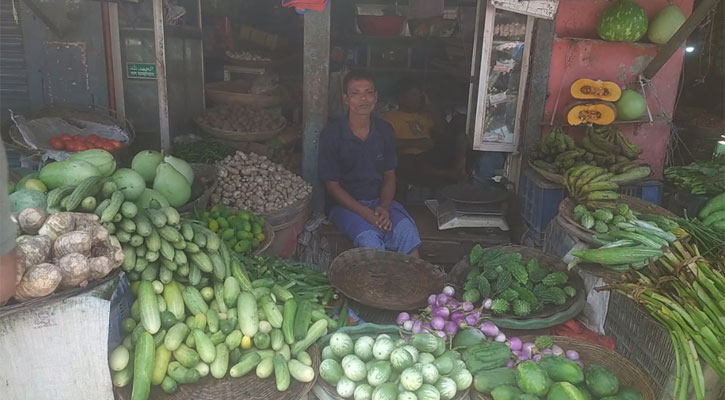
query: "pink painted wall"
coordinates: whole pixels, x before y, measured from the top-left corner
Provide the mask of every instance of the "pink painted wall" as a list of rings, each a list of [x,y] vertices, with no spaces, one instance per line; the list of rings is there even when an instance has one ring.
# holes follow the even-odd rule
[[[565,120],[565,110],[573,100],[569,92],[570,84],[582,77],[613,81],[626,88],[639,89],[637,78],[647,64],[658,52],[659,46],[646,43],[627,43],[607,42],[596,39],[596,27],[599,14],[613,2],[606,0],[561,0],[555,22],[556,37],[553,46],[544,121],[547,125],[554,113],[554,124]],[[661,177],[670,128],[667,122],[617,125],[633,142],[646,149],[640,158],[651,165],[657,178]],[[678,92],[684,49],[679,49],[653,79],[653,84],[666,114],[672,116]],[[651,18],[662,8],[668,4],[668,0],[637,0]],[[662,108],[649,90],[647,96],[649,107],[653,114],[662,114]],[[687,17],[691,13],[693,0],[673,0]],[[572,127],[567,130],[574,138],[583,135],[583,128]]]

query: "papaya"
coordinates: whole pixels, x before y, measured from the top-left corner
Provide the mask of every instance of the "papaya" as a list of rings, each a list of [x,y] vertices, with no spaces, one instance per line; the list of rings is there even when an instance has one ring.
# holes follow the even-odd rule
[[[585,400],[585,398],[582,394],[577,387],[567,382],[558,382],[553,384],[548,394],[547,400]]]
[[[567,122],[571,125],[589,124],[608,125],[614,122],[617,116],[617,107],[608,102],[600,101],[596,102],[576,102],[570,105],[567,111]]]
[[[591,393],[598,398],[613,396],[619,392],[619,380],[613,373],[601,365],[591,364],[585,369],[585,379],[587,387]]]
[[[577,99],[590,99],[614,102],[618,100],[621,96],[622,92],[621,88],[616,83],[609,81],[594,80],[586,78],[582,78],[575,81],[570,87],[571,96]]]
[[[539,363],[539,364],[547,373],[552,380],[556,382],[566,382],[574,384],[578,384],[584,382],[584,376],[582,368],[579,365],[572,361],[563,357],[548,355],[543,355]]]

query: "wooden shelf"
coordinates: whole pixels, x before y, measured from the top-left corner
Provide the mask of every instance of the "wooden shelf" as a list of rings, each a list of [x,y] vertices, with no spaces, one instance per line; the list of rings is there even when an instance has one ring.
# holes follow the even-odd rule
[[[671,119],[661,115],[657,116],[653,116],[653,120],[651,121],[647,117],[629,121],[622,121],[618,120],[613,122],[611,125],[641,124],[654,123],[670,123],[673,121]],[[576,125],[572,125],[565,122],[559,121],[554,121],[553,126],[560,126],[565,127],[586,125],[587,124]],[[550,125],[549,121],[542,121],[539,125],[546,126]]]
[[[618,44],[637,47],[642,48],[661,47],[658,45],[653,43],[643,42],[629,42],[609,41],[601,40],[603,39],[586,38],[566,37],[556,36],[555,40],[563,41],[582,42],[593,42],[613,44]]]

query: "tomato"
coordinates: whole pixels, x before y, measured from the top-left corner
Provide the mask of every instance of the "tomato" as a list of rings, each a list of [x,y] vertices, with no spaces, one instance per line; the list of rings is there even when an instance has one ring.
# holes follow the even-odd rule
[[[73,139],[73,138],[70,134],[66,133],[65,133],[61,135],[60,134],[59,138],[64,141],[68,141]]]
[[[121,149],[123,146],[123,142],[116,140],[111,140],[111,144],[115,150]]]
[[[80,135],[81,134],[77,134],[72,136],[74,140],[82,141],[86,141],[85,140],[84,136]]]
[[[52,147],[57,150],[62,150],[66,148],[65,143],[61,138],[57,137],[49,139],[49,142]]]
[[[87,139],[88,141],[92,143],[98,141],[100,139],[101,139],[98,135],[94,134],[90,134]]]
[[[104,142],[101,146],[101,148],[109,152],[111,152],[115,150],[115,149],[112,143],[110,142]]]
[[[71,152],[75,152],[79,151],[79,149],[80,143],[76,141],[68,141],[65,143],[65,147],[67,151]]]
[[[82,151],[87,150],[90,148],[85,142],[81,142],[79,141],[77,145],[78,149],[78,151]]]

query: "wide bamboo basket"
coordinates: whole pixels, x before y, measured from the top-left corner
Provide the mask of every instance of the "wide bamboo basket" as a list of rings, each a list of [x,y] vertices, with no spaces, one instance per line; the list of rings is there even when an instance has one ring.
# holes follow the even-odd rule
[[[276,136],[285,129],[287,122],[285,118],[279,115],[279,124],[277,128],[268,130],[248,132],[241,132],[216,128],[212,127],[196,118],[194,120],[203,132],[211,136],[228,141],[245,142],[259,142],[268,140]]]
[[[205,85],[206,98],[213,104],[236,104],[261,108],[269,108],[279,106],[284,100],[286,93],[284,89],[280,86],[275,90],[268,94],[258,94],[250,93],[251,85],[251,81],[241,80],[214,82]]]
[[[348,297],[364,305],[385,310],[412,310],[425,307],[429,294],[441,292],[447,279],[443,269],[421,259],[394,252],[384,252],[369,248],[356,248],[344,252],[337,256],[330,265],[329,278],[331,284]]]
[[[196,210],[203,210],[207,208],[211,196],[216,188],[217,182],[217,170],[215,166],[201,163],[192,163],[191,166],[195,176],[195,181],[192,187],[192,193],[196,188],[197,196],[186,204],[178,208],[179,214],[187,214],[192,213]]]
[[[575,220],[573,214],[576,203],[574,199],[568,197],[561,202],[559,206],[559,214],[567,224],[563,226],[571,235],[587,243],[594,243],[593,237],[597,233],[590,229],[586,229]],[[621,204],[627,204],[630,209],[643,214],[658,215],[673,219],[678,217],[670,211],[647,201],[634,197],[624,195],[620,195],[616,203]],[[611,206],[613,202],[594,202],[595,205],[601,204],[601,206]]]
[[[657,400],[651,379],[637,367],[621,355],[605,347],[581,340],[562,336],[552,336],[554,343],[566,350],[573,350],[578,352],[580,356],[580,360],[584,363],[585,367],[592,364],[597,364],[605,367],[619,377],[620,386],[627,386],[639,392],[643,400]],[[473,390],[471,398],[475,400],[493,400],[490,396]],[[522,341],[526,342],[535,340],[536,336],[522,336]]]
[[[263,379],[258,378],[253,370],[241,378],[234,378],[227,376],[221,379],[215,379],[210,375],[201,379],[198,383],[192,384],[179,385],[178,391],[171,395],[163,393],[158,387],[153,387],[149,398],[154,399],[177,400],[237,400],[241,399],[248,400],[299,400],[306,399],[307,394],[315,384],[318,374],[320,362],[320,352],[315,344],[307,350],[313,361],[312,367],[315,372],[315,380],[307,383],[299,382],[292,378],[289,389],[283,392],[277,390],[274,376]],[[116,391],[117,399],[122,400],[131,400],[131,390],[129,385]]]
[[[532,259],[538,259],[542,267],[548,268],[552,271],[559,271],[567,273],[570,285],[576,289],[577,293],[574,297],[567,299],[566,303],[560,306],[548,305],[542,310],[524,317],[519,317],[512,314],[492,315],[491,320],[499,326],[504,328],[523,329],[539,329],[560,324],[576,316],[583,308],[586,302],[584,283],[576,272],[567,270],[567,265],[557,257],[534,248],[516,245],[502,245],[485,249],[485,251],[492,250],[497,250],[507,253],[521,253],[523,262],[527,262]],[[471,268],[468,256],[464,256],[453,268],[448,276],[448,283],[454,286],[456,290],[456,296],[460,301],[467,276]]]

